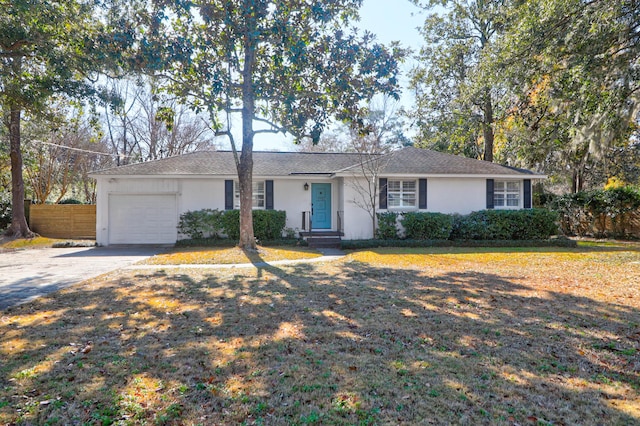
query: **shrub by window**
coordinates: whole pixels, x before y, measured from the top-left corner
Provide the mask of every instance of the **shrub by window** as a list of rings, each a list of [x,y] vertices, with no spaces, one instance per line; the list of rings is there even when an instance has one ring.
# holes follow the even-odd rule
[[[544,240],[558,233],[557,224],[558,215],[554,212],[544,209],[506,210],[496,210],[491,209],[474,212],[468,215],[448,214],[424,212],[404,212],[400,221],[404,229],[405,239],[413,241],[440,240]],[[378,214],[378,230],[375,238],[383,240],[390,240],[398,238],[398,230],[396,224],[397,213],[392,212]]]
[[[192,239],[209,238],[219,238],[223,235],[232,240],[237,240],[240,234],[239,225],[239,210],[229,210],[223,211],[207,209],[185,212],[180,216],[180,220],[178,226],[180,233]],[[286,212],[273,210],[253,210],[253,221],[255,237],[260,240],[276,240],[281,239],[283,234],[286,223]]]
[[[528,209],[524,210],[485,210],[474,212],[468,215],[455,215],[451,239],[456,240],[527,240],[546,239],[557,233],[557,213],[544,209]]]
[[[401,222],[405,230],[405,235],[407,239],[425,240],[441,240],[449,238],[453,227],[453,218],[451,215],[440,213],[414,212],[407,212],[404,216]]]
[[[382,212],[377,214],[377,220],[378,220],[376,232],[376,238],[383,239],[397,239],[398,237],[397,220],[398,214],[394,212]]]

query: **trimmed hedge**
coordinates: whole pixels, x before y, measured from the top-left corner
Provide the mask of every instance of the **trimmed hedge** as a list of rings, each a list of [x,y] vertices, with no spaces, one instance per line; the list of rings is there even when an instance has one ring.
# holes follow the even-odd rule
[[[229,210],[223,211],[208,209],[185,212],[180,217],[178,228],[179,232],[192,240],[213,239],[217,239],[224,235],[231,240],[238,240],[240,235],[239,216],[239,210]],[[252,210],[253,218],[254,236],[260,240],[277,240],[282,239],[283,233],[286,223],[286,212],[273,210]]]
[[[341,244],[341,249],[350,250],[389,247],[403,247],[408,248],[417,247],[493,247],[499,248],[538,247],[560,247],[573,248],[577,247],[577,241],[562,237],[543,240],[459,240],[454,241],[450,240],[383,240],[379,239],[363,240],[343,240]]]
[[[411,212],[403,213],[400,223],[404,229],[404,236],[409,240],[544,240],[558,233],[556,222],[558,218],[557,213],[544,209],[526,209],[522,210],[482,210],[466,215],[420,212]],[[397,240],[399,232],[396,221],[399,213],[382,213],[378,215],[379,221],[379,230],[375,236],[381,240]]]
[[[432,240],[445,240],[450,237],[454,224],[453,216],[441,213],[431,213],[409,212],[404,214],[400,222],[405,229],[405,235],[407,239]]]
[[[259,240],[274,240],[282,238],[286,223],[286,212],[273,210],[253,210],[253,225],[255,238]],[[240,239],[240,229],[239,210],[228,210],[223,213],[223,230],[227,237],[234,240]]]
[[[460,215],[455,216],[452,232],[449,238],[453,240],[544,240],[558,233],[558,229],[556,224],[558,217],[556,213],[545,209],[526,209],[524,210],[481,210],[464,216]]]

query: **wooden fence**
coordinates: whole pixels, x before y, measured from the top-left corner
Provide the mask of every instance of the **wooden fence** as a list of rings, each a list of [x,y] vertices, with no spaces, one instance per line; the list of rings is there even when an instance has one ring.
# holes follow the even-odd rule
[[[640,211],[635,211],[629,212],[615,220],[606,215],[594,216],[586,211],[584,211],[579,214],[571,217],[567,216],[561,217],[560,224],[563,233],[567,235],[587,236],[621,238],[640,238]]]
[[[57,204],[55,205],[29,205],[29,225],[32,230],[44,237],[57,238],[80,239],[96,239],[96,205]]]

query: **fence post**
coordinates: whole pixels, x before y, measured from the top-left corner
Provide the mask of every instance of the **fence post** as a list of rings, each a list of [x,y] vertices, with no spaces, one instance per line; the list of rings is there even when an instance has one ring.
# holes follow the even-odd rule
[[[30,218],[30,211],[31,201],[33,201],[29,199],[25,199],[24,202],[24,212],[27,224],[31,227]]]

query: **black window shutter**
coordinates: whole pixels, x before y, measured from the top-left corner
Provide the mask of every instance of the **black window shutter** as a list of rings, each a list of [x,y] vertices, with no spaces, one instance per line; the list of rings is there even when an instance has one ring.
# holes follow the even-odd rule
[[[523,194],[524,198],[523,207],[526,209],[530,209],[532,206],[532,199],[531,184],[531,180],[529,179],[525,179],[523,180],[524,188]]]
[[[385,178],[380,178],[379,181],[379,209],[387,209],[387,179]]]
[[[427,179],[419,179],[419,209],[427,209]]]
[[[225,210],[232,210],[234,206],[234,189],[233,180],[225,180]]]
[[[273,184],[273,180],[266,180],[265,183],[265,209],[271,210],[274,209],[274,201]]]
[[[494,179],[487,179],[486,182],[486,208],[489,209],[493,209],[494,207]]]

